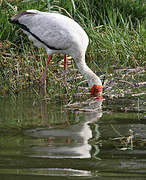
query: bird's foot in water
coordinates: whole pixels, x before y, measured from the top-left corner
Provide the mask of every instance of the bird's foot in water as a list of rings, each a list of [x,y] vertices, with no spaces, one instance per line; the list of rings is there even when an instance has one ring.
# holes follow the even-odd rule
[[[40,88],[44,88],[44,87],[46,83],[44,79],[42,78],[40,81]]]
[[[42,78],[41,81],[40,86],[40,90],[42,93],[44,98],[46,95],[46,79]]]

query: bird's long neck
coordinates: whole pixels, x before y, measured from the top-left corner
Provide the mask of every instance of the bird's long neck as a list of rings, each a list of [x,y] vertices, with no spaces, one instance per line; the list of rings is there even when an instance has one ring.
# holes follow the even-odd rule
[[[85,56],[80,57],[82,58],[76,58],[76,59],[75,61],[78,68],[80,72],[88,82],[89,87],[92,88],[94,84],[95,85],[102,85],[102,83],[100,79],[87,65],[85,61]]]

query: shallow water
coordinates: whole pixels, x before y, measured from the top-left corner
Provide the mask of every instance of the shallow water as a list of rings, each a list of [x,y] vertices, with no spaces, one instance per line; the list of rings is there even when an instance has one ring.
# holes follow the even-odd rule
[[[111,180],[118,179],[146,179],[146,113],[145,115],[146,105],[144,99],[136,98],[129,99],[121,98],[113,100],[107,99],[100,99],[93,102],[92,101],[83,108],[74,108],[70,109],[63,107],[67,102],[64,100],[59,99],[53,102],[48,100],[47,101],[39,100],[33,95],[24,94],[14,98],[10,97],[0,97],[0,179],[25,179],[27,178],[31,180],[44,179],[113,179]],[[130,142],[126,144],[128,137],[132,137]],[[132,130],[132,135],[130,134],[130,130]]]

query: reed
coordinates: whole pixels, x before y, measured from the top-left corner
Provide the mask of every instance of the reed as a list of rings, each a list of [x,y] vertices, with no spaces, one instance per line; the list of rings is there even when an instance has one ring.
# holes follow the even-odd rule
[[[144,0],[139,1],[135,0],[109,0],[111,1],[95,0],[92,1],[86,0],[79,1],[75,0],[62,0],[58,1],[52,0],[48,2],[47,0],[43,1],[34,0],[32,1],[12,1],[2,0],[0,8],[0,81],[0,93],[14,92],[18,92],[22,89],[26,88],[29,86],[35,88],[35,84],[39,83],[46,57],[45,51],[41,49],[35,48],[31,42],[27,38],[20,30],[19,27],[12,26],[7,20],[18,11],[29,9],[37,9],[43,11],[56,11],[70,16],[78,22],[85,30],[90,38],[90,42],[86,56],[87,62],[94,71],[100,71],[101,74],[111,72],[113,67],[129,67],[146,66],[146,53],[145,51],[146,43],[145,39],[146,35],[145,27],[146,7]],[[54,90],[53,93],[60,92],[65,92],[61,82],[56,79],[52,73],[52,72],[59,71],[56,63],[56,65],[52,63],[53,67],[50,67],[48,84],[49,88]],[[76,87],[78,81],[73,81],[74,87]],[[71,92],[75,91],[76,88],[71,88]],[[56,59],[61,57],[55,56]],[[49,90],[50,94],[53,92]],[[56,87],[54,88],[54,83]]]

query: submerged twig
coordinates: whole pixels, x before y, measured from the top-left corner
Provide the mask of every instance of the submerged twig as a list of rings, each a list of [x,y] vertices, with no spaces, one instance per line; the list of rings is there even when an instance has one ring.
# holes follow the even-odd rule
[[[122,138],[121,134],[114,128],[114,131],[115,129],[117,134],[118,133],[121,137],[114,138],[113,140],[119,140],[121,145],[123,146],[119,149],[123,151],[126,150],[130,150],[128,149],[133,150],[133,142],[134,134],[133,130],[129,129],[129,136],[125,137],[127,136],[123,136]]]
[[[132,84],[132,83],[125,80],[117,80],[120,82],[128,84],[134,87],[135,87],[135,84]]]

